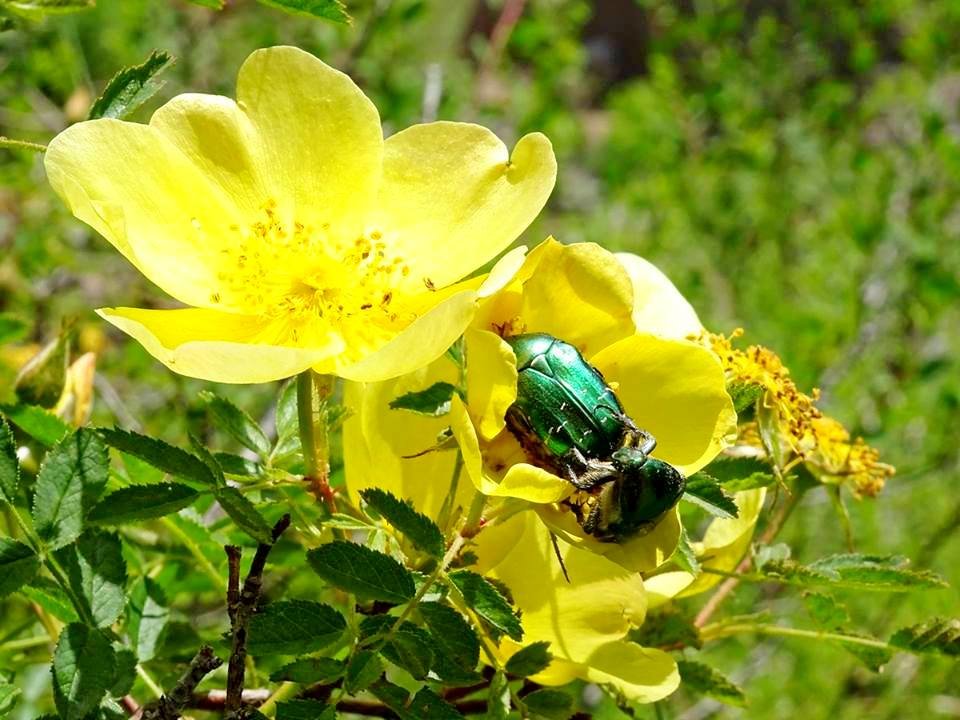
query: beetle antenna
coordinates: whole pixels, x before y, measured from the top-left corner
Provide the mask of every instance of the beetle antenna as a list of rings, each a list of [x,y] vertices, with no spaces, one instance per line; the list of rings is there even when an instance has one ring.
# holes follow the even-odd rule
[[[568,584],[571,582],[561,554],[559,548],[556,535],[551,530],[550,536],[554,551],[557,559],[559,563],[565,579]]]

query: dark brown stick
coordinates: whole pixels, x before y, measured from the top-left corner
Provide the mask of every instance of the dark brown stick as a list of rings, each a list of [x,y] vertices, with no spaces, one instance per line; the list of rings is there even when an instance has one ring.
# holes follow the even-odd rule
[[[191,662],[188,669],[171,691],[159,699],[156,703],[144,708],[142,716],[142,720],[178,720],[183,709],[188,706],[193,698],[194,690],[204,677],[222,665],[223,661],[215,655],[213,649],[209,646],[203,646]]]
[[[227,686],[224,707],[227,719],[239,717],[243,704],[243,694],[245,678],[245,662],[247,654],[247,637],[249,621],[255,611],[259,599],[263,581],[262,577],[268,557],[275,543],[290,524],[290,515],[286,514],[277,522],[272,531],[272,541],[268,543],[259,543],[249,571],[241,589],[239,587],[239,565],[241,554],[240,549],[233,546],[225,546],[229,564],[227,603],[232,629],[232,644],[228,667]]]

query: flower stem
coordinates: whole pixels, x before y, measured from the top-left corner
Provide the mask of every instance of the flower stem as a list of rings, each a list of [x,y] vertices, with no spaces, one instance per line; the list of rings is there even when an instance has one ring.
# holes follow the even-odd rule
[[[336,504],[333,491],[329,484],[329,448],[327,404],[333,393],[334,380],[332,376],[318,374],[311,370],[306,370],[297,377],[297,399],[299,431],[306,470],[306,479],[310,484],[311,490],[320,502],[324,502],[331,513],[336,512]],[[315,395],[319,404],[314,406]]]
[[[889,648],[888,643],[876,639],[836,633],[764,624],[742,623],[726,624],[721,622],[705,626],[701,629],[700,634],[702,641],[707,642],[741,634],[750,633],[771,636],[777,636],[796,637],[819,640],[828,640],[879,648]]]

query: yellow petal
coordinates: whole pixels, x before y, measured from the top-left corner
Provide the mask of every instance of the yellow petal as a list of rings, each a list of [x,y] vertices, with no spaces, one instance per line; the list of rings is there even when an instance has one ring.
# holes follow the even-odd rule
[[[495,135],[483,127],[464,123],[438,122],[410,127],[387,139],[384,149],[383,181],[377,201],[376,226],[392,249],[411,267],[410,281],[421,284],[427,277],[435,287],[443,287],[470,273],[505,249],[541,211],[554,185],[557,166],[549,140],[538,132],[520,138],[511,155]]]
[[[261,153],[262,147],[257,130],[243,110],[233,99],[221,96],[189,93],[177,96],[158,109],[151,118],[150,125],[180,150],[187,159],[212,183],[220,189],[244,217],[251,218],[259,213],[268,199],[278,197],[281,189],[274,184],[272,173]]]
[[[569,342],[587,356],[632,333],[633,290],[627,273],[612,253],[593,243],[580,243],[564,246],[551,238],[532,250],[521,274],[528,273],[529,277],[523,285],[520,313],[527,332],[545,332]]]
[[[490,570],[490,574],[508,587],[521,613],[525,644],[545,640],[551,643],[550,651],[558,658],[581,661],[603,644],[623,637],[629,628],[641,624],[647,609],[642,580],[638,574],[629,572],[600,556],[562,544],[560,548],[570,579],[569,584],[564,578],[547,530],[534,513],[520,512],[504,524],[521,524],[524,530],[517,538],[514,549]],[[475,550],[482,564],[490,551],[502,554],[500,547],[489,548],[485,529],[475,537]]]
[[[467,378],[467,398],[470,411],[481,437],[488,441],[504,429],[506,411],[515,400],[517,391],[517,379],[516,356],[509,344],[496,334],[489,331],[470,329],[464,335],[468,367]]]
[[[272,333],[270,326],[260,318],[196,308],[173,310],[152,310],[129,308],[105,308],[97,311],[102,317],[140,342],[148,352],[177,373],[214,382],[239,383],[263,383],[292,376],[342,351],[342,341],[332,333],[313,347],[293,347],[263,343],[263,335]]]
[[[221,289],[217,275],[220,261],[218,236],[227,236],[229,226],[242,221],[229,196],[216,186],[183,153],[155,128],[111,119],[81,122],[65,130],[50,142],[44,161],[49,181],[74,215],[108,239],[137,269],[166,292],[186,304],[203,307],[213,306],[211,297]],[[224,305],[230,307],[230,298],[223,297]]]
[[[673,553],[678,543],[681,527],[677,510],[671,510],[652,528],[645,533],[637,535],[622,543],[602,542],[586,534],[578,524],[572,511],[564,507],[553,505],[541,505],[536,508],[537,512],[551,530],[566,543],[603,556],[630,571],[642,573],[652,572],[666,561]]]
[[[739,511],[738,517],[734,519],[714,519],[708,527],[702,543],[694,543],[694,547],[703,567],[729,572],[734,570],[748,549],[758,517],[763,507],[766,489],[760,488],[734,494]],[[714,586],[722,579],[718,574],[702,573],[677,597],[685,597],[702,592]]]
[[[602,685],[611,685],[629,700],[638,703],[652,703],[667,697],[679,687],[680,679],[676,663],[671,656],[660,650],[643,647],[635,643],[621,641],[606,644],[596,649],[584,662],[585,670],[584,679]]]
[[[691,584],[694,579],[693,575],[684,571],[671,571],[652,576],[645,579],[645,588],[647,592],[649,609],[654,609],[663,605],[670,601]]]
[[[358,362],[351,362],[347,359],[338,359],[335,371],[337,375],[347,379],[364,382],[372,382],[387,379],[411,372],[432,362],[442,355],[464,331],[470,322],[476,310],[476,291],[467,290],[451,295],[414,320],[411,324],[379,349]],[[321,367],[320,371],[329,372]]]
[[[652,433],[658,442],[654,455],[672,464],[688,476],[705,466],[720,452],[736,429],[736,416],[731,399],[727,393],[724,373],[717,357],[709,350],[693,342],[663,339],[650,335],[635,335],[605,348],[589,360],[604,376],[608,383],[614,384],[626,411],[638,425]]]
[[[326,231],[330,240],[352,240],[363,230],[378,187],[383,162],[383,139],[377,109],[348,76],[330,67],[312,55],[294,47],[274,47],[253,52],[242,66],[237,81],[238,102],[249,118],[258,139],[255,147],[257,167],[268,176],[268,186],[274,190],[281,215]]]
[[[692,336],[698,336],[702,331],[702,326],[693,307],[659,268],[641,257],[630,253],[617,253],[616,256],[628,273],[633,287],[633,318],[637,331],[677,339],[682,339]]]
[[[519,463],[511,466],[506,473],[491,495],[505,497],[512,497],[540,504],[557,502],[569,496],[574,491],[574,486],[568,481],[538,467],[524,463]]]
[[[343,428],[343,443],[347,485],[354,502],[358,501],[358,491],[368,487],[381,487],[412,503],[419,510],[436,519],[450,488],[456,455],[454,450],[436,450],[414,457],[404,457],[418,454],[436,445],[438,435],[451,423],[448,417],[434,418],[404,410],[389,409],[389,402],[406,393],[425,389],[437,381],[456,381],[456,366],[445,358],[441,358],[430,365],[400,378],[378,383],[345,383],[344,404],[350,412]],[[468,507],[475,491],[467,477],[459,477],[455,505]]]

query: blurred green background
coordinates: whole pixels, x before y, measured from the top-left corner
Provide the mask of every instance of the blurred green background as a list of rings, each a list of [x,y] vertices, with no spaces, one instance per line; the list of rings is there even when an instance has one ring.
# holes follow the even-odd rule
[[[510,144],[523,133],[538,129],[551,136],[560,162],[559,182],[546,211],[521,240],[531,246],[550,233],[565,242],[592,241],[643,255],[666,270],[715,332],[746,328],[746,339],[780,352],[802,389],[822,388],[821,407],[876,446],[900,471],[877,500],[849,501],[858,550],[905,554],[948,577],[954,590],[897,597],[849,593],[845,598],[862,627],[881,634],[936,614],[957,616],[960,561],[958,486],[960,403],[960,4],[953,0],[780,0],[737,2],[730,0],[347,0],[355,24],[349,27],[284,14],[247,0],[230,0],[220,13],[173,0],[97,0],[97,8],[0,33],[0,135],[43,143],[84,114],[116,70],[140,62],[156,47],[178,56],[167,85],[138,117],[181,90],[232,94],[236,70],[252,49],[273,44],[296,44],[351,74],[376,102],[388,133],[425,119],[452,119],[485,123]],[[202,384],[168,373],[134,342],[108,330],[91,309],[102,305],[163,306],[168,302],[103,240],[70,217],[46,184],[39,155],[0,149],[0,310],[18,315],[34,329],[19,344],[0,348],[0,395],[6,395],[16,367],[68,317],[79,318],[81,348],[99,352],[95,422],[124,424],[179,443],[203,413],[195,396]],[[746,687],[751,705],[738,711],[679,692],[664,712],[675,718],[748,717],[864,718],[960,717],[960,664],[933,657],[898,656],[877,676],[834,645],[747,637],[706,648],[707,659]],[[784,533],[800,559],[813,559],[846,547],[836,512],[824,493],[811,493]],[[743,589],[724,611],[748,611],[760,600],[780,614],[803,615],[800,596],[765,586]],[[266,413],[277,388],[221,386],[218,390],[254,413]]]

